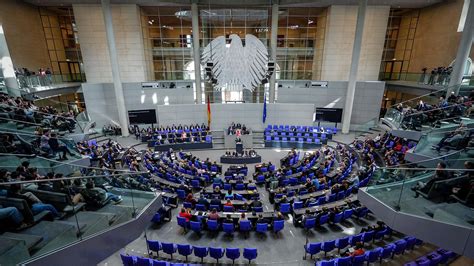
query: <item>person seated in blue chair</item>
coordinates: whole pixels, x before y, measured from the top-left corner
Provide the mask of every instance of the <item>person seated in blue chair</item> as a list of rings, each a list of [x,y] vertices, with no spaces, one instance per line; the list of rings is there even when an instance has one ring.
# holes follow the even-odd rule
[[[223,219],[223,223],[229,223],[233,224],[234,222],[234,221],[231,216],[231,214],[227,214],[225,218]]]
[[[208,214],[208,219],[211,220],[219,220],[220,217],[218,213],[216,208],[213,208],[211,212],[211,213]]]
[[[258,214],[258,219],[256,220],[256,224],[263,223],[267,223],[268,225],[269,221],[268,220],[264,218],[262,214]]]
[[[227,199],[234,199],[235,196],[232,190],[233,189],[229,189],[226,193],[224,198]]]
[[[306,209],[305,213],[299,218],[295,220],[295,225],[298,226],[304,227],[304,225],[307,219],[314,218],[314,217],[311,213],[309,209]]]
[[[354,248],[350,248],[345,252],[343,253],[342,257],[350,256],[354,257],[356,256],[360,256],[365,254],[365,250],[363,248],[363,243],[361,242],[357,242],[355,247]]]
[[[200,204],[206,206],[206,208],[208,207],[209,203],[204,194],[201,194],[197,202],[197,204]],[[218,205],[221,203],[217,204]]]
[[[223,181],[218,174],[213,178],[213,183],[216,184],[220,184],[218,185],[223,186],[224,182]]]

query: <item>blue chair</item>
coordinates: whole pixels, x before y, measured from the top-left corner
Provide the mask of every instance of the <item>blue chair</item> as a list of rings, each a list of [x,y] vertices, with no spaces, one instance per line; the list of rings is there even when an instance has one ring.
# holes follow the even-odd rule
[[[306,255],[309,254],[310,254],[311,258],[312,259],[314,255],[318,254],[321,250],[322,243],[309,243],[305,245],[305,255],[304,259],[306,259]]]
[[[212,258],[216,259],[217,264],[219,263],[219,259],[223,257],[224,255],[225,250],[223,248],[219,248],[209,247],[209,254]]]
[[[320,216],[319,223],[319,225],[322,225],[328,222],[330,217],[330,215],[329,214],[325,214],[325,215]]]
[[[190,229],[195,232],[195,233],[200,234],[202,229],[202,226],[200,221],[190,221]]]
[[[232,223],[224,223],[222,224],[223,230],[226,234],[231,235],[234,233],[234,224]]]
[[[172,243],[167,243],[163,242],[161,243],[163,252],[171,256],[171,261],[173,258],[173,254],[176,253],[177,249],[177,247],[176,245]]]
[[[290,205],[291,207],[290,203],[281,203],[280,206],[280,211],[282,214],[286,214],[290,213]]]
[[[187,223],[186,218],[182,217],[177,217],[177,222],[179,226],[183,228],[185,233],[187,232],[188,226],[188,221]]]
[[[315,227],[316,223],[316,218],[310,218],[305,220],[304,227],[307,231],[310,230],[310,229]]]
[[[258,175],[256,179],[256,184],[264,184],[265,182],[265,177],[262,175]]]
[[[337,200],[337,194],[330,194],[328,199],[328,203],[331,202],[333,202]]]
[[[184,190],[180,189],[176,189],[176,191],[178,198],[184,200],[186,198],[186,194]]]
[[[226,212],[234,212],[234,207],[232,206],[223,206],[223,211]]]
[[[237,183],[239,184],[236,184],[235,189],[238,190],[244,190],[245,188],[245,184],[241,183]]]
[[[407,244],[406,246],[406,250],[413,250],[416,243],[416,238],[412,236],[408,236],[404,238],[406,240]]]
[[[256,226],[256,232],[263,234],[265,234],[268,230],[268,224],[266,223],[257,223]]]
[[[350,256],[345,257],[337,258],[337,266],[352,266],[352,257]]]
[[[382,263],[382,260],[389,258],[391,258],[394,250],[395,249],[395,245],[394,244],[391,244],[384,246],[380,256],[380,263]]]
[[[343,212],[342,212],[335,214],[333,220],[333,224],[340,223],[342,221],[343,217]]]
[[[202,204],[196,204],[196,210],[199,211],[207,211],[206,205]]]
[[[374,262],[379,261],[380,257],[381,254],[383,249],[379,247],[367,252],[366,254],[366,258],[367,264]]]
[[[337,264],[337,259],[331,259],[333,260],[325,261],[321,261],[317,262],[317,265],[320,266],[336,266]]]
[[[372,240],[374,235],[374,231],[370,231],[363,233],[361,241],[364,243],[370,242]]]
[[[216,209],[218,211],[220,211],[220,206],[218,205],[210,205],[209,208],[209,210]]]
[[[147,243],[149,250],[152,252],[150,253],[155,252],[157,253],[157,257],[159,257],[159,251],[161,250],[161,246],[159,242],[160,241],[151,240],[147,240]]]
[[[276,234],[278,234],[278,232],[284,229],[284,220],[277,220],[279,221],[274,221],[273,224],[273,232]]]
[[[355,243],[361,242],[362,237],[363,233],[360,233],[360,234],[352,236],[351,236],[349,241],[351,246],[355,246],[357,244]]]
[[[249,265],[251,262],[251,260],[256,259],[258,255],[258,253],[256,248],[244,248],[243,253],[243,257],[249,261]]]
[[[151,222],[156,223],[158,224],[162,222],[163,217],[162,216],[159,212],[156,212],[153,216],[151,220]]]
[[[235,264],[235,260],[239,258],[240,256],[240,249],[238,248],[226,248],[226,257],[232,260],[232,263]]]
[[[403,254],[405,250],[407,243],[405,240],[399,240],[394,243],[395,244],[395,248],[392,254],[392,258],[393,258],[395,254]]]
[[[304,206],[303,202],[294,202],[293,205],[293,210],[299,209],[304,207]]]
[[[364,253],[363,255],[355,256],[353,258],[352,262],[352,266],[364,266],[364,265],[366,261],[366,256]]]
[[[197,189],[201,188],[200,183],[200,181],[195,179],[193,180],[191,180],[191,186],[196,189]]]
[[[135,256],[131,256],[122,254],[120,254],[123,265],[128,266],[134,266],[136,259],[136,257]]]
[[[259,213],[263,212],[263,207],[252,207],[252,210],[257,213]]]
[[[228,183],[225,183],[223,187],[224,190],[228,190],[232,189],[232,185]]]
[[[186,263],[188,260],[188,256],[192,254],[193,249],[191,245],[187,244],[177,244],[178,255],[179,254],[186,257]]]
[[[326,198],[324,197],[319,197],[317,200],[317,205],[321,205],[326,203]]]
[[[351,217],[353,213],[353,209],[349,209],[344,211],[343,220],[345,220]]]
[[[203,258],[207,256],[209,251],[207,247],[195,246],[193,248],[195,256],[201,258],[201,263],[203,262]]]
[[[369,210],[365,207],[361,209],[356,213],[357,218],[359,219],[363,217],[366,217],[368,214]]]
[[[207,229],[211,231],[218,231],[219,229],[219,224],[217,220],[209,220],[211,219],[207,220]]]
[[[348,246],[349,244],[349,237],[345,237],[343,238],[337,239],[335,243],[335,245],[338,249],[338,253],[340,253],[340,250]]]
[[[168,266],[168,262],[164,261],[156,260],[152,260],[152,266]]]
[[[183,202],[183,207],[187,209],[189,208],[190,209],[194,209],[193,205],[191,204],[193,203],[187,202]]]
[[[324,256],[326,257],[327,252],[331,251],[336,247],[335,244],[336,241],[334,240],[330,241],[327,241],[323,243],[321,249],[325,252]]]
[[[151,264],[151,260],[149,258],[141,257],[137,257],[136,264],[134,265],[139,266],[150,266]]]
[[[252,228],[251,223],[250,221],[240,221],[239,226],[239,231],[245,233],[246,235],[250,232],[251,228]]]

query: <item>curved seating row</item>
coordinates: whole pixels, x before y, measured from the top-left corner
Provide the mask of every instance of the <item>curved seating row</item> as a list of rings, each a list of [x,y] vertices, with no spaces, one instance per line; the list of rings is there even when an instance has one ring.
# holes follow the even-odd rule
[[[408,236],[403,239],[398,240],[383,247],[377,247],[371,250],[367,251],[362,255],[356,256],[349,256],[337,258],[329,260],[324,260],[316,262],[315,265],[320,266],[363,266],[366,262],[368,266],[371,263],[378,262],[382,263],[383,260],[388,259],[393,259],[395,255],[403,254],[407,250],[413,250],[415,247],[415,245],[421,245],[423,241],[410,236]],[[334,246],[337,239],[332,241],[324,242],[321,247],[322,249],[326,245]],[[318,248],[311,247],[316,250]]]
[[[439,249],[419,258],[414,261],[409,262],[404,265],[407,266],[435,266],[440,264],[443,265],[447,264],[449,260],[455,257],[456,257],[456,253],[455,253],[451,251],[440,248]]]
[[[239,248],[230,248],[194,246],[187,244],[177,244],[157,241],[155,240],[147,240],[148,249],[152,252],[156,252],[156,253],[159,258],[159,252],[161,251],[170,256],[171,260],[173,259],[173,254],[177,253],[180,255],[185,256],[187,262],[188,260],[188,256],[193,255],[201,259],[201,262],[203,262],[204,258],[208,256],[216,260],[216,263],[219,263],[219,259],[223,259],[224,255],[233,262],[241,257],[241,252]],[[257,258],[258,252],[256,248],[243,248],[242,255],[249,263],[253,260]]]
[[[228,235],[232,235],[236,230],[234,223],[220,223],[216,220],[212,220],[208,219],[206,223],[207,230],[216,232],[222,230]],[[181,217],[177,217],[178,226],[182,227],[185,231],[185,232],[189,229],[199,234],[204,229],[201,221],[191,221],[187,222],[185,218]],[[239,232],[247,234],[254,229],[251,222],[252,221],[239,221]],[[272,222],[272,231],[277,234],[279,232],[284,229],[284,220],[277,220]],[[255,231],[259,233],[264,234],[269,230],[270,225],[267,223],[257,223],[255,227]]]

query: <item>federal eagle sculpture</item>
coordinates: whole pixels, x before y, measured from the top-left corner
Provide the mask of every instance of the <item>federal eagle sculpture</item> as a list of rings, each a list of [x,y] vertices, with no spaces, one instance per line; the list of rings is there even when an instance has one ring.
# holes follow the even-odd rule
[[[230,44],[226,44],[226,38],[223,36],[218,37],[211,41],[205,48],[202,55],[202,60],[208,76],[213,83],[215,88],[219,89],[234,90],[240,90],[245,89],[252,90],[263,82],[262,81],[269,78],[268,71],[268,52],[266,47],[258,38],[248,33],[245,37],[245,46],[242,42],[241,38],[235,34],[230,34]]]

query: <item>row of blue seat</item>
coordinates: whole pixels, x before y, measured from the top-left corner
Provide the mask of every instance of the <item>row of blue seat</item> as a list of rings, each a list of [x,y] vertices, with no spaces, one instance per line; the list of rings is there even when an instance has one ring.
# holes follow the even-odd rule
[[[207,230],[212,231],[219,231],[222,229],[225,233],[230,235],[235,232],[235,225],[232,223],[224,223],[220,224],[217,220],[211,220],[209,218],[206,222]],[[199,234],[203,230],[202,221],[191,221],[187,222],[185,218],[181,217],[177,217],[177,222],[179,226],[183,228],[185,232],[189,229]],[[239,232],[245,233],[247,234],[253,229],[251,221],[239,221]],[[274,233],[277,233],[284,229],[284,220],[279,220],[277,221],[273,221],[272,229]],[[268,231],[269,225],[268,223],[257,223],[255,228],[256,232],[264,234]]]
[[[319,242],[309,243],[305,245],[305,258],[306,254],[310,254],[311,258],[315,255],[324,250],[326,256],[327,252],[330,252],[336,248],[338,249],[338,253],[340,253],[340,250],[345,248],[349,246],[355,246],[359,242],[366,243],[371,241],[380,240],[387,236],[391,235],[392,231],[388,226],[385,229],[377,232],[371,231],[366,232],[358,234],[353,236],[349,236],[329,241],[323,242]]]
[[[168,262],[139,256],[134,256],[123,254],[121,254],[121,256],[122,262],[124,266],[198,266],[199,264],[177,263]]]
[[[398,240],[383,247],[378,247],[368,251],[364,253],[366,254],[350,257],[352,256],[338,258],[316,262],[315,265],[324,266],[363,266],[366,262],[368,266],[369,263],[380,262],[381,264],[384,259],[392,258],[396,255],[402,254],[407,250],[413,250],[416,245],[421,245],[423,241],[410,236],[408,236],[403,239]],[[327,242],[323,243],[326,244]]]
[[[288,131],[294,129],[295,127],[296,131],[303,132],[307,130],[313,132],[314,130],[321,131],[327,131],[328,133],[332,133],[336,134],[338,130],[335,126],[334,128],[329,127],[323,128],[325,127],[310,126],[306,126],[288,125],[267,125],[266,130],[284,130]]]
[[[440,248],[439,249],[419,258],[414,261],[409,262],[404,265],[405,266],[435,266],[441,264],[447,264],[449,260],[455,257],[457,255],[454,252]]]
[[[279,138],[281,137],[276,137],[266,136],[265,139],[266,142],[273,142],[271,141],[280,142],[278,141],[285,142],[290,142],[307,143],[322,144],[326,144],[327,142],[328,141],[324,138],[306,138],[306,139],[301,137],[299,138],[291,137],[289,138],[285,137]]]
[[[219,263],[219,259],[223,258],[224,255],[234,263],[236,259],[240,258],[241,252],[239,248],[230,248],[212,247],[194,246],[187,244],[177,244],[164,242],[160,242],[155,240],[147,240],[147,245],[149,250],[157,253],[157,256],[159,256],[159,251],[163,251],[164,253],[170,255],[171,261],[173,258],[173,254],[177,253],[185,257],[188,262],[188,256],[193,255],[201,259],[201,263],[208,255],[212,258],[216,259],[216,262]],[[244,248],[242,254],[244,258],[248,260],[249,264],[253,260],[257,258],[258,252],[256,248]]]
[[[187,202],[183,202],[183,207],[187,209],[194,209],[198,211],[204,211],[216,209],[218,211],[230,212],[234,212],[237,210],[232,206],[226,206],[224,205],[222,209],[219,205],[209,205],[208,209],[207,206],[203,204],[196,204],[194,207],[192,203]],[[258,213],[263,211],[263,207],[252,207],[252,211],[254,211]],[[237,209],[238,212],[248,212],[245,210],[241,210]]]

